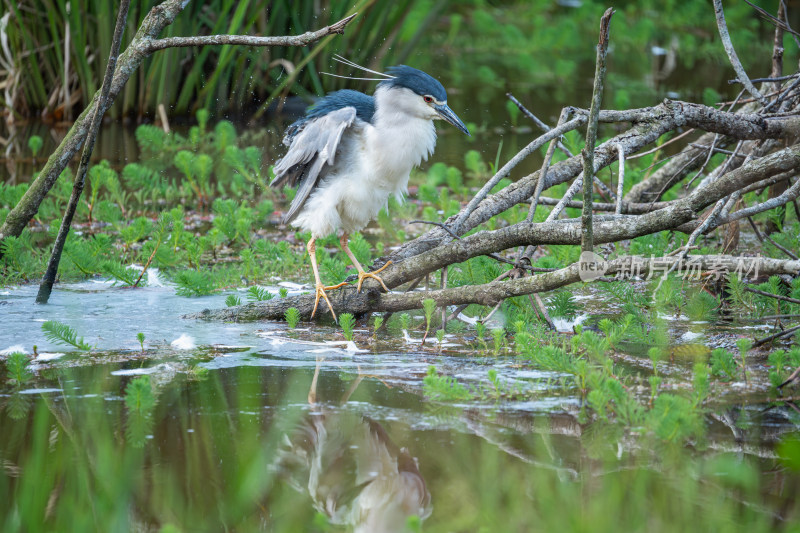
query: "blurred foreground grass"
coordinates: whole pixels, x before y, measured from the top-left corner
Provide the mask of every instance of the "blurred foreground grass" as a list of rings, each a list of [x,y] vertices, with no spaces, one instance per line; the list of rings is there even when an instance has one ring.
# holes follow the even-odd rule
[[[111,375],[108,364],[64,369],[48,376],[57,392],[26,394],[6,388],[0,399],[3,408],[0,414],[0,528],[5,531],[305,531],[471,531],[797,531],[800,505],[795,496],[800,488],[800,442],[791,438],[760,458],[735,452],[695,452],[691,448],[647,441],[629,442],[616,426],[598,423],[586,427],[579,437],[563,435],[547,415],[530,416],[534,432],[517,434],[456,431],[451,423],[462,412],[427,406],[375,380],[352,382],[352,377],[323,373],[319,392],[322,403],[310,408],[306,400],[312,372],[249,366],[217,370],[195,369],[186,373],[154,373],[149,376]],[[353,428],[366,419],[392,457],[412,455],[430,493],[432,511],[427,519],[392,514],[392,528],[365,525],[369,513],[348,515],[349,525],[336,513],[378,482],[360,483],[349,454],[369,453],[368,447],[334,437],[347,419]],[[330,448],[319,465],[287,484],[287,463],[297,465],[325,443]],[[333,405],[354,383],[358,386],[349,404]],[[333,496],[322,502],[315,500],[324,482]],[[438,420],[439,425],[412,423],[414,416]]]

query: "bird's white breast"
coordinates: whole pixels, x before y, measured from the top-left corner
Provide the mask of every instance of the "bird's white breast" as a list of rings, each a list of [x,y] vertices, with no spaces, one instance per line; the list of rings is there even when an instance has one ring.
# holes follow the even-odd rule
[[[435,147],[436,135],[432,120],[412,114],[408,108],[420,97],[406,90],[376,90],[376,111],[371,124],[360,121],[345,133],[339,146],[335,163],[312,194],[293,224],[311,233],[315,237],[324,237],[341,229],[348,233],[361,230],[385,207],[391,194],[401,200],[406,193],[411,169],[429,157]]]

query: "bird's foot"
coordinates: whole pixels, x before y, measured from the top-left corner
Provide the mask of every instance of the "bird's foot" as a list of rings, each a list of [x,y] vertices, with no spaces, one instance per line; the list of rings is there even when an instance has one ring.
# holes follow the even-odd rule
[[[361,292],[363,282],[365,278],[371,278],[377,280],[381,285],[386,292],[389,292],[389,290],[383,281],[381,277],[377,275],[393,263],[391,260],[384,265],[380,268],[372,272],[366,272],[362,271],[358,273],[358,279],[357,292]]]
[[[321,284],[316,284],[315,295],[315,302],[313,310],[311,316],[312,319],[315,315],[321,296],[325,300],[334,319],[334,321],[338,323],[338,319],[334,311],[331,303],[326,293],[326,291],[337,289],[347,284],[345,281],[337,285],[327,287]]]

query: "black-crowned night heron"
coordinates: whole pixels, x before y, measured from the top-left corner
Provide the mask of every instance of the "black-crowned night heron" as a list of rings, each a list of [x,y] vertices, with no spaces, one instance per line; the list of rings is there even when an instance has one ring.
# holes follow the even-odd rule
[[[312,234],[307,246],[316,283],[315,305],[311,317],[315,314],[321,297],[325,299],[335,320],[336,315],[325,292],[343,286],[344,282],[331,287],[324,286],[320,280],[315,253],[315,241],[341,230],[340,245],[358,271],[358,291],[366,277],[375,279],[388,291],[379,274],[389,263],[374,272],[366,272],[348,247],[349,235],[364,228],[387,205],[390,195],[401,201],[406,193],[411,169],[427,159],[435,148],[436,136],[433,120],[442,118],[469,136],[467,128],[447,104],[447,94],[441,83],[423,71],[403,65],[389,68],[385,74],[366,69],[343,59],[347,64],[379,76],[377,86],[373,96],[351,90],[341,90],[328,94],[307,111],[306,115],[289,127],[283,142],[289,147],[288,152],[274,167],[275,177],[270,186],[297,186],[297,193],[283,221]]]

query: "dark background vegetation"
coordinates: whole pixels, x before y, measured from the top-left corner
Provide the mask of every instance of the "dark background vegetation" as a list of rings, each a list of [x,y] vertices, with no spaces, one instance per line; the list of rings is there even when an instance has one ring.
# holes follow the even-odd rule
[[[503,106],[502,91],[511,90],[527,100],[539,100],[557,116],[559,104],[586,105],[593,69],[595,36],[600,15],[611,3],[616,9],[606,107],[621,108],[651,104],[667,95],[712,103],[730,92],[726,80],[731,74],[715,28],[712,6],[706,1],[655,0],[610,2],[597,0],[469,1],[437,0],[357,1],[283,0],[218,0],[191,3],[166,32],[168,37],[228,33],[275,35],[301,33],[327,25],[355,11],[360,14],[343,36],[330,37],[306,48],[266,48],[216,47],[169,49],[149,57],[112,108],[110,117],[153,118],[158,104],[164,104],[170,116],[193,115],[200,107],[224,115],[256,119],[279,96],[297,95],[306,98],[355,83],[321,76],[320,70],[346,75],[353,72],[331,60],[336,53],[376,69],[403,62],[435,73],[455,95],[466,94],[485,111]],[[3,3],[10,15],[2,29],[8,39],[7,65],[0,77],[6,83],[0,101],[15,120],[40,116],[49,122],[73,119],[98,88],[110,46],[117,3],[112,0],[8,0]],[[726,17],[741,59],[753,77],[769,75],[772,26],[743,1],[726,2]],[[132,1],[124,43],[129,41],[143,16],[154,2]],[[787,68],[797,63],[797,53],[787,34]],[[797,20],[800,2],[789,1],[790,23]],[[772,11],[774,2],[757,1],[764,8]],[[369,84],[356,82],[356,88],[367,89]],[[64,50],[68,33],[70,46]]]

